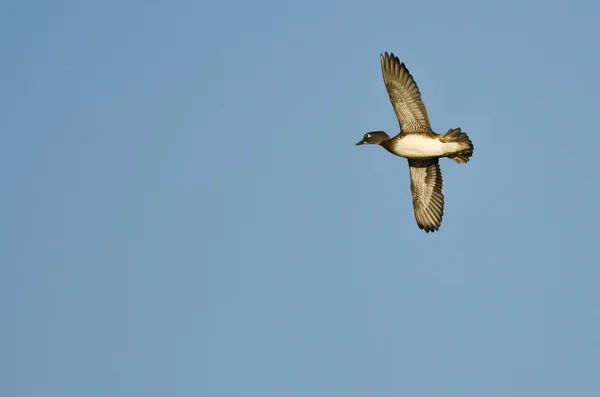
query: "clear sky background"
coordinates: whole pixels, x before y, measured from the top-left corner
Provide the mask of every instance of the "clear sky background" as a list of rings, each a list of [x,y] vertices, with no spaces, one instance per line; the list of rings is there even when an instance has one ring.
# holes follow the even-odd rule
[[[0,395],[13,397],[150,396],[304,397],[308,396],[547,397],[600,396],[600,265],[598,139],[600,4],[596,1],[297,1],[43,1],[10,0],[0,4],[0,174],[2,190],[0,201]],[[376,147],[355,147],[367,130],[399,131],[381,76],[379,53],[395,52],[416,78],[437,133],[460,126],[476,145],[471,163],[458,165],[442,159],[447,207],[440,233],[427,234],[417,228],[412,208],[407,162]]]

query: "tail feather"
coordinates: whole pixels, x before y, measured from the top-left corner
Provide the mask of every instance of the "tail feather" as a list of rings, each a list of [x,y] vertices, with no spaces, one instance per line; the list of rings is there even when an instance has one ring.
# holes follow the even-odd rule
[[[460,143],[464,149],[448,157],[453,161],[457,163],[464,163],[468,162],[471,156],[473,155],[474,147],[471,141],[466,133],[461,132],[461,128],[454,128],[456,129],[451,129],[441,138],[445,142],[453,142]]]

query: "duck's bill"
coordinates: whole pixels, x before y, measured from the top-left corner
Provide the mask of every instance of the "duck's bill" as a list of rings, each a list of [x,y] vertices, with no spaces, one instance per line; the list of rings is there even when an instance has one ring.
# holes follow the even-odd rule
[[[364,141],[362,140],[356,143],[357,147],[359,145],[363,145],[364,143]]]

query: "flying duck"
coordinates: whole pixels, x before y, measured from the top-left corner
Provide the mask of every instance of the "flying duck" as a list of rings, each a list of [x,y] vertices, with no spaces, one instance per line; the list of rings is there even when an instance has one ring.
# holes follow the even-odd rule
[[[370,144],[380,145],[393,154],[408,159],[414,211],[419,228],[428,232],[438,231],[442,221],[444,209],[443,181],[439,163],[439,157],[447,157],[457,163],[467,163],[473,154],[474,146],[466,133],[462,133],[460,128],[451,129],[445,134],[438,134],[432,131],[427,111],[416,83],[407,68],[393,53],[380,55],[383,79],[400,126],[400,133],[391,139],[384,131],[367,132],[357,145]]]

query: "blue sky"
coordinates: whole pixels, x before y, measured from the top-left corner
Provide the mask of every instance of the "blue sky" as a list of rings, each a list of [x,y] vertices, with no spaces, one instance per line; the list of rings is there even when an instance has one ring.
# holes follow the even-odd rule
[[[0,230],[1,396],[106,396],[449,396],[598,396],[600,392],[600,303],[598,246],[598,137],[600,4],[596,2],[564,1],[297,2],[106,1],[10,1],[0,4],[0,132],[1,219]],[[379,148],[354,146],[367,130],[399,131],[381,76],[379,53],[395,52],[415,76],[437,133],[460,126],[476,145],[471,163],[458,165],[442,159],[447,207],[440,232],[426,235],[414,222],[406,161]]]

